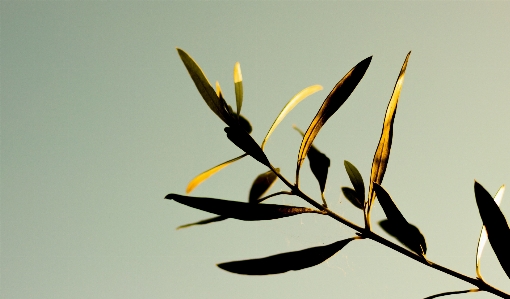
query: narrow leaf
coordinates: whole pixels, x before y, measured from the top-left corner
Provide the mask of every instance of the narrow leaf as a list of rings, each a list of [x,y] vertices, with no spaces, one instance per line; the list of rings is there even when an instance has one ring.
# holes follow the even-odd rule
[[[390,196],[383,187],[376,183],[374,183],[374,189],[385,214],[387,218],[387,221],[381,221],[380,224],[389,234],[395,237],[404,245],[419,255],[425,255],[427,250],[425,239],[417,227],[408,223],[393,201]]]
[[[487,231],[489,241],[498,259],[500,264],[507,275],[510,279],[510,242],[509,244],[510,236],[510,229],[506,220],[503,214],[492,197],[479,183],[475,181],[474,189],[479,212],[484,225]]]
[[[221,216],[218,216],[214,217],[203,220],[196,222],[183,225],[177,227],[177,230],[193,226],[198,225],[202,225],[211,223],[216,222],[222,221],[227,219],[229,218]]]
[[[261,147],[263,150],[267,141],[272,133],[279,124],[292,109],[299,103],[304,99],[314,93],[323,89],[321,85],[314,85],[306,88],[302,90],[293,97],[291,99],[284,107],[275,120],[270,128],[263,141]]]
[[[259,204],[247,203],[210,198],[205,198],[184,196],[176,194],[169,194],[164,198],[176,200],[175,201],[188,206],[225,217],[248,221],[267,220],[276,219],[304,213],[310,213],[325,214],[325,212],[308,208],[269,204]]]
[[[229,125],[233,122],[232,121],[231,117],[227,110],[225,101],[220,99],[209,82],[205,75],[201,69],[191,56],[181,49],[177,48],[178,53],[196,86],[199,92],[202,96],[205,101],[212,111],[222,120]]]
[[[396,113],[397,106],[404,79],[406,68],[411,52],[409,52],[406,57],[400,72],[387,108],[385,116],[381,135],[374,157],[372,164],[368,198],[365,213],[365,219],[367,228],[370,228],[370,210],[375,198],[375,194],[373,188],[373,182],[381,185],[387,166],[392,142],[393,124]]]
[[[299,172],[302,164],[315,138],[322,127],[326,122],[340,107],[347,99],[354,90],[357,85],[363,77],[371,61],[372,57],[368,57],[359,63],[348,72],[336,85],[327,97],[309,126],[304,136],[299,150],[296,171],[296,186],[299,182]]]
[[[344,196],[356,207],[362,210],[363,210],[363,201],[357,198],[357,193],[354,189],[347,187],[342,187],[341,189]]]
[[[461,294],[466,293],[476,292],[481,291],[478,289],[471,289],[467,290],[457,291],[446,292],[438,294],[433,295],[425,298],[423,299],[431,299],[440,297],[445,296],[457,294]]]
[[[242,75],[240,65],[239,61],[238,63],[237,61],[234,67],[234,81],[236,98],[237,114],[239,117],[241,109],[243,100],[243,92]]]
[[[249,203],[258,203],[258,199],[265,193],[269,190],[269,189],[275,182],[278,177],[272,170],[266,172],[259,175],[254,181],[250,190],[249,197]],[[279,173],[279,168],[274,169]]]
[[[258,161],[263,164],[269,167],[270,164],[266,156],[262,150],[256,142],[247,132],[242,129],[238,127],[234,126],[235,127],[227,127],[224,129],[227,134],[228,139],[230,140],[237,146]]]
[[[361,175],[357,168],[352,164],[349,161],[345,160],[344,163],[345,168],[351,182],[357,195],[356,196],[362,203],[362,207],[365,197],[365,189],[363,180]]]
[[[304,250],[285,253],[258,259],[236,261],[218,264],[217,266],[224,270],[234,273],[249,275],[259,275],[278,274],[293,270],[295,271],[318,265],[332,256],[354,239],[350,238],[344,240],[338,241],[329,245],[309,248]]]
[[[323,196],[327,179],[328,172],[330,165],[330,159],[326,155],[321,152],[312,144],[307,154],[309,161],[311,170],[314,175],[319,183],[321,194]],[[295,129],[304,137],[304,133],[300,129],[295,126],[292,127]]]
[[[482,227],[477,248],[476,263],[476,269],[477,277],[483,280],[483,278],[480,271],[480,266],[481,256],[485,245],[488,239],[487,232],[487,231],[484,225]],[[505,186],[504,185],[497,191],[496,196],[495,195],[494,200],[499,207],[500,204],[505,190]]]
[[[200,174],[191,180],[186,189],[186,194],[188,194],[194,190],[197,186],[206,180],[211,176],[222,169],[246,156],[248,154],[244,154],[240,156],[220,164]]]

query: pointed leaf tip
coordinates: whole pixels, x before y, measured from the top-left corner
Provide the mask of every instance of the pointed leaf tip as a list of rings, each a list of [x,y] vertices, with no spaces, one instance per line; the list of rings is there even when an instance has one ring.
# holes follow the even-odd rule
[[[242,129],[238,127],[225,127],[224,131],[226,132],[228,139],[241,149],[258,161],[263,164],[269,167],[270,165],[269,161],[263,151],[255,141],[247,132]]]
[[[365,196],[365,189],[363,179],[360,173],[356,167],[353,164],[346,160],[344,160],[344,165],[347,173],[356,193],[356,197],[361,201],[362,205],[364,204]]]

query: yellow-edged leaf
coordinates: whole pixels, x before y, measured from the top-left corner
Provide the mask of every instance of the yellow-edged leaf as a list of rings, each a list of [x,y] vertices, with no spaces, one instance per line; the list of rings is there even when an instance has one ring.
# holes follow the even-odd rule
[[[371,61],[372,57],[368,57],[359,63],[348,72],[336,85],[325,100],[306,131],[301,144],[298,155],[296,171],[296,187],[299,183],[299,172],[302,164],[315,138],[322,127],[326,122],[340,107],[347,99],[354,90],[364,75]]]
[[[481,256],[485,245],[488,239],[487,231],[484,225],[482,227],[477,248],[476,263],[476,269],[477,277],[483,280],[483,278],[480,271],[480,266]],[[502,200],[504,193],[505,189],[505,185],[501,186],[496,195],[494,198],[494,200],[498,206],[499,206]]]
[[[188,185],[186,189],[186,194],[188,194],[194,190],[197,186],[206,180],[211,176],[222,169],[246,156],[247,156],[247,154],[243,154],[243,155],[227,161],[216,166],[200,174],[191,180]]]
[[[381,135],[374,157],[371,170],[368,199],[365,208],[365,220],[367,228],[370,228],[370,213],[371,207],[375,198],[375,192],[373,188],[373,183],[381,184],[386,170],[391,148],[393,124],[396,112],[398,102],[404,80],[405,73],[407,65],[411,52],[409,52],[406,57],[400,72],[387,108],[385,116]]]
[[[238,63],[237,61],[234,67],[234,80],[236,99],[237,114],[239,117],[241,109],[243,100],[243,92],[242,75],[240,65],[239,61]]]
[[[314,85],[306,88],[302,90],[291,98],[289,102],[286,104],[273,123],[262,142],[261,147],[263,150],[266,143],[270,136],[278,125],[293,108],[303,100],[314,93],[323,89],[321,85]]]

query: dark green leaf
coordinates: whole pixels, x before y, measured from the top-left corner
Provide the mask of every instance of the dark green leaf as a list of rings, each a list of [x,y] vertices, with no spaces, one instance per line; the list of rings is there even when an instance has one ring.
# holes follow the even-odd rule
[[[266,172],[259,175],[254,181],[250,190],[249,197],[249,203],[258,203],[258,199],[266,192],[267,192],[274,183],[278,177],[272,170]],[[279,168],[274,169],[279,173]]]
[[[365,189],[363,180],[361,175],[357,168],[352,164],[349,161],[345,160],[344,163],[345,168],[351,182],[357,194],[357,198],[361,201],[363,206],[365,196]]]
[[[298,156],[296,172],[296,184],[299,184],[299,172],[303,162],[315,138],[326,121],[334,114],[353,92],[357,85],[363,77],[371,61],[372,57],[368,57],[359,63],[348,72],[336,85],[327,97],[309,126],[301,143]]]
[[[426,254],[427,249],[425,239],[417,227],[408,223],[384,188],[375,182],[373,185],[376,195],[387,218],[387,222],[381,221],[380,224],[389,234],[395,237],[403,244],[411,250],[420,255]]]
[[[325,214],[325,212],[308,208],[268,204],[259,204],[247,203],[210,198],[205,198],[184,196],[176,194],[169,194],[164,198],[168,199],[172,199],[182,204],[198,209],[226,217],[231,218],[248,221],[265,220],[277,219],[304,213],[312,213]]]
[[[389,158],[392,141],[393,129],[393,123],[395,118],[397,106],[404,80],[405,73],[407,65],[411,52],[409,52],[406,57],[398,77],[391,97],[387,107],[380,139],[374,155],[371,171],[369,190],[365,213],[365,220],[367,228],[370,228],[370,213],[371,207],[375,198],[375,192],[373,188],[373,183],[381,184],[386,170]]]
[[[249,134],[252,132],[252,127],[249,121],[243,115],[239,115],[239,126]]]
[[[260,147],[252,137],[244,130],[236,126],[232,127],[227,127],[224,129],[227,134],[227,137],[237,146],[258,161],[263,164],[269,167],[270,164],[266,156]]]
[[[481,218],[487,230],[488,238],[492,248],[498,259],[500,264],[507,275],[510,279],[510,229],[506,220],[503,214],[492,197],[476,180],[474,185],[476,201]]]
[[[182,225],[176,228],[179,229],[180,229],[189,227],[197,225],[202,225],[211,223],[216,222],[222,221],[227,219],[229,218],[221,216],[217,216],[215,217],[214,217],[203,220],[196,222],[183,225]]]
[[[357,198],[357,193],[354,189],[347,187],[342,187],[341,190],[345,197],[356,207],[362,210],[363,210],[363,202]]]
[[[265,258],[230,262],[219,264],[217,265],[222,269],[233,273],[249,275],[263,275],[283,273],[292,270],[299,270],[317,265],[325,261],[348,244],[353,238],[338,241],[329,245],[310,248],[299,251],[285,253],[267,257]]]

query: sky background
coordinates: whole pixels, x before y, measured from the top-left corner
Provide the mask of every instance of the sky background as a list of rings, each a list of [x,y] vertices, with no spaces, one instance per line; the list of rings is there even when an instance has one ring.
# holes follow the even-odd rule
[[[320,84],[325,89],[307,98],[281,123],[265,147],[269,160],[292,181],[301,137],[292,127],[293,123],[305,131],[330,90],[356,63],[373,54],[371,66],[350,98],[323,128],[313,144],[332,160],[325,195],[332,210],[361,225],[363,215],[342,196],[339,187],[351,185],[342,164],[345,159],[357,166],[367,183],[373,156],[379,138],[386,107],[407,51],[412,51],[396,116],[391,156],[383,184],[409,222],[418,226],[428,241],[428,259],[474,278],[476,247],[481,224],[472,189],[475,178],[493,195],[503,183],[510,184],[510,32],[510,2],[201,2],[50,1],[28,2],[1,0],[0,5],[0,93],[1,107],[0,298],[423,298],[437,293],[473,288],[468,284],[423,265],[369,240],[354,241],[322,265],[286,274],[253,277],[232,274],[215,267],[216,263],[261,257],[323,245],[353,236],[354,232],[329,218],[312,214],[271,221],[247,222],[232,220],[176,231],[177,226],[212,216],[163,198],[169,193],[184,194],[187,183],[197,174],[243,153],[225,137],[224,124],[205,105],[174,48],[183,48],[198,62],[211,82],[220,81],[226,100],[235,106],[233,68],[236,61],[241,63],[244,88],[243,114],[252,122],[254,139],[261,142],[275,117],[292,96],[309,85]],[[191,195],[246,201],[252,181],[266,168],[247,157],[220,172],[198,187]],[[510,293],[510,283],[488,245],[482,260],[482,273],[489,283]],[[306,193],[320,201],[318,185],[305,162],[300,181]],[[268,203],[307,206],[304,202],[288,196],[273,197]],[[386,218],[377,203],[372,215],[373,223]],[[502,211],[510,218],[510,199],[502,199]],[[457,295],[473,298],[495,298],[488,293]],[[285,190],[284,185],[278,182],[271,191]],[[375,225],[375,231],[396,242]]]

